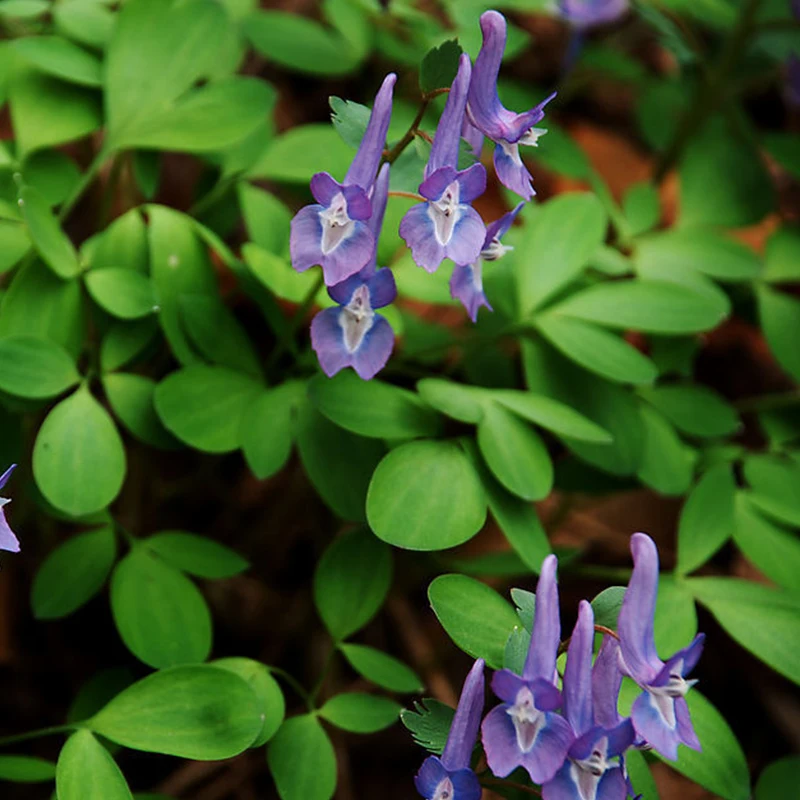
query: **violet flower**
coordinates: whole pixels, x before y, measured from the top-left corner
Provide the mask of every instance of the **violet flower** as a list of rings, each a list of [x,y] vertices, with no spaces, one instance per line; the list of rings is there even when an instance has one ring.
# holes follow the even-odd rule
[[[387,320],[373,310],[393,303],[398,292],[391,269],[376,269],[377,243],[388,199],[389,164],[384,164],[376,180],[372,200],[373,213],[367,223],[373,245],[369,262],[355,274],[328,288],[328,295],[340,305],[323,310],[314,317],[311,326],[311,341],[323,371],[330,377],[346,367],[351,366],[362,379],[369,380],[385,365],[393,349],[394,334]]]
[[[512,211],[507,213],[487,227],[483,247],[478,258],[473,264],[455,266],[450,280],[451,297],[461,301],[473,322],[477,321],[478,310],[482,306],[486,307],[489,311],[493,310],[486,297],[483,288],[482,266],[484,261],[495,261],[514,248],[502,245],[500,240],[508,231],[517,215],[525,204],[520,202]]]
[[[492,684],[493,691],[504,702],[489,712],[482,724],[482,740],[489,767],[497,777],[505,777],[522,765],[535,783],[542,784],[552,779],[563,763],[574,737],[569,722],[554,712],[562,703],[561,694],[555,685],[556,661],[560,638],[560,622],[556,581],[556,557],[551,555],[544,560],[537,587],[533,630],[530,646],[521,677],[506,669],[494,673]]]
[[[636,533],[631,538],[631,550],[634,562],[634,568],[623,601],[618,621],[620,641],[620,668],[645,691],[633,702],[631,717],[636,733],[666,758],[676,760],[679,742],[699,751],[701,746],[693,728],[685,695],[697,681],[684,678],[695,666],[703,650],[704,634],[698,634],[688,647],[679,651],[664,663],[657,655],[654,638],[654,616],[658,584],[659,563],[656,545],[650,537],[643,533]]]
[[[534,127],[544,118],[544,107],[556,94],[552,94],[528,112],[517,114],[507,109],[501,104],[497,90],[497,81],[506,41],[506,21],[501,13],[491,10],[481,15],[480,22],[483,38],[483,44],[476,60],[468,98],[467,113],[472,124],[486,136],[495,142],[494,165],[498,178],[502,184],[528,201],[534,196],[531,176],[520,157],[519,145],[536,146],[545,129]]]
[[[11,501],[8,498],[0,497],[0,550],[5,550],[11,552],[20,552],[20,547],[19,542],[16,536],[11,529],[6,519],[5,515],[4,506]],[[0,490],[4,487],[17,465],[13,463],[0,477]]]
[[[592,656],[594,633],[594,619],[592,607],[586,600],[580,603],[578,619],[571,638],[564,677],[563,697],[564,713],[576,737],[569,749],[567,758],[552,780],[542,785],[543,800],[625,800],[628,794],[628,787],[622,763],[609,760],[619,756],[633,743],[634,731],[630,720],[619,721],[617,706],[621,677],[616,661],[616,650],[606,649],[599,654],[593,671]]]
[[[372,256],[375,244],[374,236],[367,223],[372,215],[371,191],[382,156],[391,115],[392,96],[396,75],[391,73],[385,78],[376,98],[364,137],[342,184],[338,183],[327,172],[316,173],[311,180],[311,191],[317,203],[303,207],[294,217],[291,224],[290,249],[292,266],[298,273],[318,264],[322,266],[325,283],[330,286],[341,282],[366,266]]]
[[[558,6],[561,14],[565,19],[577,28],[584,30],[612,22],[624,15],[629,9],[629,0],[559,0]]]
[[[478,733],[484,702],[484,661],[478,658],[466,678],[442,756],[429,756],[423,763],[415,779],[416,790],[427,800],[481,800],[481,786],[475,774],[470,767],[470,759]]]
[[[470,58],[463,54],[437,129],[419,193],[427,200],[410,208],[401,221],[399,228],[400,235],[411,249],[414,263],[433,273],[445,258],[450,258],[457,264],[470,264],[478,258],[485,238],[485,227],[479,214],[469,204],[484,192],[486,185],[486,172],[480,163],[461,171],[457,169],[459,144],[471,74]]]

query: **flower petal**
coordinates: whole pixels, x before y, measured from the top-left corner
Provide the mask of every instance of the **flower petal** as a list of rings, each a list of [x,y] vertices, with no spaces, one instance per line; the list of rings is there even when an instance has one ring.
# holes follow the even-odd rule
[[[465,681],[441,760],[450,772],[467,768],[470,762],[470,757],[478,735],[484,703],[484,659],[477,659]]]
[[[354,221],[352,230],[348,236],[340,241],[334,249],[323,255],[319,262],[322,267],[326,285],[331,286],[339,283],[359,271],[369,263],[374,253],[375,239],[367,224],[361,221]]]
[[[575,780],[575,774],[572,763],[567,759],[553,778],[542,786],[542,796],[543,800],[585,800]]]
[[[467,141],[473,156],[477,159],[480,159],[484,138],[483,133],[474,126],[470,121],[468,115],[464,115],[461,133],[461,138]]]
[[[422,196],[429,200],[439,200],[444,192],[458,177],[459,173],[455,167],[447,165],[431,172],[419,186],[419,191]]]
[[[370,302],[373,309],[384,307],[394,302],[397,296],[397,290],[395,278],[391,270],[387,268],[382,268],[377,271],[367,282],[370,293]]]
[[[368,380],[374,377],[386,364],[391,354],[394,344],[394,333],[388,321],[380,315],[376,314],[373,319],[373,324],[367,332],[359,347],[352,353],[352,365],[357,374],[364,380]]]
[[[564,677],[563,695],[564,701],[564,712],[576,735],[580,736],[593,727],[591,671],[594,634],[594,617],[592,607],[586,600],[580,602],[578,618],[570,640]]]
[[[460,188],[459,200],[463,203],[470,203],[485,192],[487,182],[486,171],[482,164],[476,163],[464,170],[458,172],[456,178]]]
[[[622,680],[622,674],[619,668],[619,644],[613,637],[605,635],[603,641],[592,670],[592,689],[594,720],[596,724],[609,729],[617,725],[619,721],[618,704],[618,698]]]
[[[597,789],[596,800],[625,800],[628,796],[628,788],[622,768],[618,766],[615,766],[610,769],[608,769],[601,779]]]
[[[525,205],[525,202],[520,202],[516,207],[488,225],[486,229],[486,238],[484,244],[484,248],[488,246],[494,239],[500,240],[508,231],[511,227],[516,217]]]
[[[18,464],[11,464],[7,469],[0,477],[0,490],[4,488]]]
[[[460,136],[466,105],[471,75],[471,63],[468,54],[461,53],[457,74],[451,86],[443,112],[438,123],[425,172],[425,176],[444,166],[457,167]]]
[[[425,759],[414,779],[415,786],[420,795],[428,800],[432,799],[440,782],[450,775],[438,757],[432,755]]]
[[[9,552],[20,552],[20,547],[19,542],[16,536],[11,529],[6,519],[4,508],[0,505],[0,550],[5,550]]]
[[[344,186],[340,184],[327,172],[320,172],[313,175],[310,184],[310,190],[315,200],[324,207],[328,207],[336,195],[343,192]]]
[[[655,696],[645,691],[634,701],[631,711],[631,717],[636,733],[640,736],[663,756],[671,760],[676,760],[679,737],[677,726],[677,716],[673,726],[658,707]],[[684,698],[662,698],[668,702],[677,704],[678,699],[685,703]]]
[[[529,680],[537,677],[552,682],[554,675],[558,648],[560,641],[560,618],[558,592],[556,581],[557,558],[553,555],[548,555],[543,562],[536,590],[536,602],[531,643],[523,671],[523,677]]]
[[[539,733],[532,749],[528,752],[522,755],[522,765],[527,771],[534,783],[541,784],[551,780],[563,763],[574,736],[569,723],[562,717],[554,713],[546,713],[546,723]]]
[[[493,160],[497,177],[504,186],[529,202],[535,194],[532,183],[532,177],[521,158],[516,144],[506,146],[499,144],[495,147]]]
[[[399,234],[403,239],[412,252],[412,257],[415,263],[429,272],[433,272],[438,268],[445,256],[445,249],[436,238],[434,224],[428,212],[428,203],[422,203],[411,207],[404,216],[399,227]]]
[[[477,321],[478,311],[481,306],[486,307],[489,311],[493,310],[487,299],[483,290],[482,277],[482,262],[480,258],[472,265],[455,265],[449,284],[452,297],[461,301],[473,323]]]
[[[584,29],[613,22],[627,12],[629,8],[629,0],[560,0],[559,7],[562,16],[575,26]]]
[[[514,703],[520,689],[528,684],[521,677],[506,669],[495,671],[492,678],[491,686],[492,690],[496,696],[507,703]]]
[[[322,370],[330,378],[345,367],[352,365],[353,354],[348,351],[344,342],[344,336],[339,317],[343,312],[341,307],[326,309],[317,314],[312,321],[310,330],[312,347],[316,353]]]
[[[311,267],[321,263],[323,256],[321,248],[322,232],[322,226],[319,215],[325,208],[321,205],[315,204],[306,206],[300,209],[291,221],[290,247],[291,263],[293,268],[299,272],[303,272]]]
[[[508,706],[504,704],[493,709],[484,719],[481,727],[482,741],[488,764],[493,774],[502,779],[507,776],[522,763],[522,754],[518,747],[516,731],[513,723],[507,712]]]
[[[478,779],[474,772],[470,769],[462,769],[450,775],[454,790],[453,800],[480,800],[482,793],[482,788]]]
[[[675,708],[677,723],[678,735],[681,742],[685,745],[697,751],[702,751],[702,747],[694,729],[686,700],[682,697],[675,700]]]
[[[460,204],[457,211],[458,217],[451,238],[444,247],[444,256],[449,258],[459,265],[474,263],[479,257],[485,237],[485,226],[479,214],[470,205]]]

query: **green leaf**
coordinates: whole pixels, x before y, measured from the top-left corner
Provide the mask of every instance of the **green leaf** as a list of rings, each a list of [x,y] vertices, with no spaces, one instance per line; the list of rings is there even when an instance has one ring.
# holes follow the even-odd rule
[[[659,581],[654,626],[656,648],[660,657],[665,660],[669,658],[680,649],[687,646],[697,633],[697,618],[693,596],[683,581],[675,579],[668,575],[661,575]]]
[[[664,495],[681,495],[687,491],[691,483],[693,472],[693,458],[690,450],[680,439],[669,421],[657,411],[643,405],[640,410],[644,426],[644,445],[637,474],[644,483]]]
[[[482,418],[488,396],[482,389],[437,378],[425,378],[417,383],[417,390],[421,398],[432,407],[451,418],[468,423],[478,423]]]
[[[575,293],[552,309],[551,312],[618,329],[633,329],[646,332],[673,334],[685,334],[701,332],[716,327],[724,317],[723,311],[709,298],[689,288],[671,283],[655,281],[630,280],[626,281],[601,283]]]
[[[401,723],[411,732],[415,743],[433,753],[441,755],[445,746],[455,713],[454,709],[432,698],[426,698],[420,702],[415,702],[413,710],[405,709],[400,714]]]
[[[58,36],[28,36],[13,41],[12,49],[29,64],[45,73],[68,82],[90,87],[101,87],[101,63],[98,58],[69,41]]]
[[[80,180],[80,172],[75,162],[69,156],[58,150],[42,150],[33,154],[26,159],[23,165],[22,185],[32,186],[40,192],[50,206],[61,204],[69,195]]]
[[[657,226],[661,216],[661,208],[660,199],[657,188],[650,182],[640,182],[632,185],[626,192],[623,199],[623,212],[627,220],[631,235],[638,236]]]
[[[56,765],[49,761],[35,757],[16,755],[1,755],[0,760],[0,779],[18,783],[28,783],[43,782],[53,780],[56,774]]]
[[[28,186],[21,189],[19,196],[23,217],[28,227],[32,242],[44,261],[60,278],[66,279],[76,276],[80,270],[77,254],[69,239],[62,230],[47,201],[35,188]]]
[[[217,579],[227,578],[241,573],[249,568],[249,563],[233,550],[206,537],[180,531],[164,531],[153,535],[144,540],[145,546],[158,555],[163,561],[180,570],[200,578]]]
[[[439,416],[423,403],[415,393],[377,380],[363,381],[350,371],[342,371],[332,378],[318,376],[309,383],[309,398],[316,408],[325,416],[340,427],[365,437],[389,439],[404,439],[437,435],[441,428]]]
[[[378,540],[367,529],[359,528],[342,534],[332,542],[319,560],[314,577],[314,600],[318,611],[327,629],[335,640],[340,641],[350,636],[369,622],[382,606],[391,585],[392,573],[392,557],[390,548]]]
[[[434,612],[447,633],[457,646],[474,658],[483,658],[489,667],[496,669],[502,668],[505,645],[512,631],[520,622],[515,611],[497,592],[480,582],[463,575],[450,574],[437,577],[428,587],[428,596]]]
[[[357,436],[342,429],[330,422],[313,408],[308,402],[299,408],[297,443],[304,470],[322,499],[336,514],[346,520],[361,521],[365,520],[365,504],[370,481],[385,451],[383,444],[378,441]]]
[[[718,437],[732,435],[741,428],[741,423],[735,410],[730,404],[709,388],[699,385],[667,385],[641,390],[642,396],[665,416],[682,432],[697,437]]]
[[[538,144],[535,157],[537,162],[558,173],[575,179],[586,180],[590,178],[593,173],[592,165],[583,149],[563,130],[548,119],[547,126],[548,133]]]
[[[659,800],[659,793],[647,761],[641,751],[639,751],[633,748],[629,748],[625,755],[625,765],[628,772],[631,783],[636,794],[648,800]]]
[[[32,457],[33,472],[37,485],[46,499],[57,508],[73,516],[83,516],[105,508],[116,498],[122,486],[126,471],[126,456],[120,436],[109,415],[83,385],[73,394],[60,402],[49,412],[37,434]]]
[[[456,442],[424,440],[403,444],[386,455],[377,467],[370,483],[367,498],[367,516],[371,528],[379,538],[395,546],[413,550],[441,550],[461,544],[474,536],[484,524],[486,513],[486,498],[478,477],[467,456]]]
[[[115,567],[111,581],[111,607],[115,623],[121,638],[130,651],[143,662],[157,669],[205,661],[211,649],[212,628],[210,612],[204,598],[192,582],[180,572],[153,554],[145,547],[137,547]]]
[[[125,747],[195,760],[219,760],[234,757],[252,745],[262,728],[261,709],[253,691],[245,680],[229,670],[211,666],[196,665],[177,667],[153,673],[121,692],[87,723],[91,730]]]
[[[691,572],[709,560],[732,535],[734,527],[734,502],[736,485],[731,466],[727,464],[719,464],[706,472],[691,491],[681,512],[678,527],[678,548],[676,572],[681,575]]]
[[[252,748],[261,747],[275,734],[283,722],[285,715],[285,701],[279,685],[269,672],[269,668],[259,662],[252,659],[240,657],[228,657],[211,662],[213,666],[232,672],[246,681],[257,698],[261,714],[262,726],[256,738],[251,744]]]
[[[800,148],[800,138],[795,134],[780,132],[772,132],[765,135],[763,140],[765,148],[774,159],[791,175],[796,179],[800,177],[800,158],[797,153]]]
[[[13,395],[36,399],[54,397],[77,383],[81,379],[70,356],[61,346],[45,339],[22,336],[14,336],[0,339],[0,389]]]
[[[728,578],[693,578],[687,580],[687,584],[697,600],[708,608],[733,639],[777,671],[800,685],[800,600],[794,595],[743,580]]]
[[[649,358],[621,338],[593,325],[578,320],[551,314],[544,314],[536,317],[535,324],[542,336],[569,359],[604,378],[617,382],[639,384],[652,383],[657,376],[657,368]]]
[[[510,492],[526,500],[541,500],[551,492],[553,478],[553,467],[546,447],[536,432],[527,424],[498,404],[489,404],[477,428],[477,441],[481,454],[494,475]]]
[[[100,352],[100,367],[105,372],[112,371],[124,366],[142,354],[158,335],[158,322],[153,318],[145,318],[134,322],[117,322],[112,324],[101,343]]]
[[[125,267],[93,269],[86,273],[84,278],[88,291],[97,304],[113,316],[127,320],[141,318],[152,314],[158,310],[152,283],[148,277],[140,272]]]
[[[249,270],[258,282],[272,294],[281,299],[301,305],[315,287],[315,274],[310,270],[300,274],[293,270],[287,257],[269,252],[257,244],[247,243],[242,247],[242,254]],[[320,293],[316,297],[318,303],[324,302],[324,289],[320,288]],[[289,230],[288,220],[285,229]]]
[[[155,381],[142,375],[127,373],[113,373],[102,376],[102,384],[110,406],[123,425],[137,438],[154,447],[164,449],[175,449],[181,447],[180,443],[166,429],[157,415],[154,404]]]
[[[319,716],[341,729],[357,733],[372,733],[385,729],[398,721],[402,706],[394,701],[384,697],[362,693],[341,693],[329,699],[319,710]]]
[[[753,490],[749,498],[758,508],[768,515],[792,526],[800,527],[800,499],[796,490],[800,484],[800,464],[793,460],[776,455],[764,454],[751,454],[744,461],[744,477]]]
[[[352,148],[357,149],[361,143],[367,127],[371,112],[367,106],[335,96],[329,96],[329,103],[331,110],[331,121],[342,140]]]
[[[761,515],[746,493],[742,492],[737,496],[735,510],[734,541],[748,559],[770,579],[790,592],[797,592],[800,569],[800,539],[795,532],[786,529],[770,521]]]
[[[557,435],[588,442],[603,444],[612,442],[612,436],[601,427],[566,404],[552,398],[530,392],[511,390],[499,390],[492,392],[492,399],[527,420],[553,432]]]
[[[56,28],[60,32],[81,44],[100,49],[104,49],[111,35],[116,19],[116,14],[102,3],[95,0],[69,0],[69,2],[61,2],[56,4],[51,11]]]
[[[459,60],[462,50],[456,38],[444,42],[440,45],[429,50],[425,55],[420,66],[419,77],[419,85],[421,93],[426,94],[442,88],[449,88],[453,81],[458,70]]]
[[[17,220],[5,219],[0,219],[0,273],[5,272],[15,266],[32,247],[27,228]]]
[[[292,717],[283,724],[267,747],[267,760],[281,800],[330,800],[334,795],[337,779],[337,767],[335,753],[328,737],[316,717],[310,714]]]
[[[762,771],[755,788],[755,800],[783,800],[783,798],[790,797],[800,782],[800,756],[787,756],[770,764]]]
[[[49,3],[45,0],[3,0],[0,3],[0,17],[16,19],[30,19],[35,18],[44,14],[49,10]]]
[[[242,448],[246,462],[256,477],[262,479],[269,477],[281,470],[287,461],[291,452],[294,429],[294,418],[305,397],[305,383],[298,381],[288,381],[275,388],[261,392],[256,399],[252,400],[242,419],[241,437],[243,441]]]
[[[364,645],[346,643],[342,643],[337,646],[354,670],[370,681],[384,688],[397,692],[407,693],[421,691],[423,687],[420,679],[408,666],[386,653]]]
[[[31,591],[31,604],[34,616],[38,619],[55,619],[69,615],[86,603],[102,588],[114,563],[117,553],[116,540],[113,530],[108,526],[97,530],[79,534],[59,546],[48,555],[37,572]]]
[[[117,218],[104,230],[90,240],[93,246],[88,259],[92,268],[115,268],[124,267],[146,274],[149,270],[149,255],[148,232],[142,214],[142,208],[134,208]],[[167,220],[181,220],[180,216],[176,214],[169,216],[160,211],[160,207],[151,207],[156,209],[156,216],[166,217]],[[184,226],[184,232],[189,226]]]
[[[134,152],[132,162],[132,170],[136,184],[145,199],[150,201],[157,195],[161,178],[162,157],[159,152],[142,150]]]
[[[800,350],[797,346],[797,332],[800,328],[800,300],[786,294],[778,292],[766,286],[760,286],[756,289],[762,330],[773,354],[782,368],[796,380],[800,381]]]
[[[247,376],[222,367],[201,365],[197,364],[172,373],[156,387],[154,396],[155,408],[162,422],[179,439],[199,450],[211,453],[223,453],[237,449],[241,444],[241,427],[245,412],[260,390],[259,384]]]
[[[620,586],[612,586],[607,588],[594,597],[591,602],[594,613],[595,624],[605,626],[613,630],[617,630],[618,618],[626,590],[626,587]]]
[[[64,745],[59,756],[56,773],[56,789],[59,800],[132,800],[132,796],[122,773],[105,747],[87,730],[80,730],[72,735]]]
[[[785,226],[775,231],[767,241],[765,257],[765,264],[762,277],[765,281],[777,283],[785,281],[800,282],[800,228]]]
[[[275,195],[242,180],[237,187],[238,197],[248,236],[257,246],[275,255],[282,255],[288,251],[291,214],[286,206]]]
[[[604,239],[607,225],[606,213],[595,195],[587,193],[566,193],[544,204],[537,212],[522,239],[519,250],[529,255],[529,261],[518,261],[517,272],[520,315],[525,317],[578,277],[594,252]]]

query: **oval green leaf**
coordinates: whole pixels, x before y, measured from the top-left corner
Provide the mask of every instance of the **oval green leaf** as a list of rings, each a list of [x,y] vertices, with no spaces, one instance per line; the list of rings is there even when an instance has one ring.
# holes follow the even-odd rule
[[[154,313],[158,309],[151,280],[145,275],[135,270],[123,267],[96,269],[86,273],[85,282],[88,290],[95,302],[110,314],[121,319],[137,319]]]
[[[372,733],[385,729],[398,721],[402,706],[394,701],[384,697],[362,693],[343,693],[330,698],[318,712],[321,717],[341,729],[357,733]]]
[[[361,675],[377,685],[392,691],[405,693],[421,691],[423,687],[420,678],[407,666],[392,656],[388,654],[365,645],[346,643],[341,643],[339,649],[353,668]]]
[[[49,340],[27,336],[12,336],[0,340],[0,389],[16,396],[37,399],[54,397],[77,383],[80,377],[73,360],[63,347]]]
[[[22,188],[19,194],[19,202],[34,245],[44,261],[60,278],[66,279],[76,276],[80,270],[77,254],[71,242],[60,226],[49,205],[41,193],[29,186]]]
[[[105,747],[87,730],[80,730],[71,736],[64,745],[59,756],[56,772],[56,789],[59,800],[132,800],[132,796],[122,773]]]
[[[249,568],[249,563],[237,553],[231,549],[206,537],[180,531],[163,531],[155,534],[144,540],[145,545],[167,563],[178,569],[200,578],[217,579],[227,578],[239,574]]]
[[[281,800],[330,800],[334,795],[337,779],[336,757],[331,742],[316,717],[312,715],[294,716],[284,723],[268,745],[267,760]]]

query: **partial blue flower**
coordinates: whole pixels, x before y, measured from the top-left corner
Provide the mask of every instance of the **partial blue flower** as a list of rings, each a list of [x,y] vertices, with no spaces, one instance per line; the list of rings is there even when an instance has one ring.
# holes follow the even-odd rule
[[[506,669],[495,673],[492,682],[492,690],[504,702],[489,713],[482,723],[482,740],[489,767],[497,777],[505,777],[518,767],[523,767],[535,783],[543,784],[552,779],[563,763],[574,737],[569,723],[554,711],[563,704],[561,694],[555,685],[556,661],[560,638],[560,620],[556,579],[557,559],[551,554],[543,563],[537,588],[533,631],[530,646],[521,677]]]
[[[579,616],[570,641],[563,685],[563,699],[564,713],[575,735],[564,762],[553,779],[542,786],[543,800],[625,800],[628,793],[624,770],[618,758],[633,742],[634,732],[630,720],[616,721],[616,703],[621,677],[615,664],[616,675],[609,672],[607,658],[596,674],[592,668],[592,656],[594,633],[594,619],[591,604],[582,600],[579,609]],[[606,721],[611,699],[615,707],[614,718],[607,728],[600,719]]]
[[[555,97],[554,93],[529,111],[518,114],[505,108],[500,101],[497,90],[497,80],[505,47],[507,31],[505,18],[499,12],[491,10],[481,15],[480,22],[483,38],[483,44],[476,60],[468,95],[467,113],[472,125],[495,143],[494,162],[496,173],[502,184],[528,201],[534,196],[531,176],[521,159],[519,151],[519,145],[537,146],[538,140],[547,130],[535,126],[544,118],[544,106]]]
[[[391,114],[393,88],[396,80],[396,74],[388,74],[377,95],[365,134],[343,183],[338,183],[327,173],[316,173],[311,182],[311,191],[317,203],[302,208],[294,217],[291,224],[290,248],[292,267],[301,273],[318,264],[322,267],[326,285],[330,286],[339,283],[360,270],[370,261],[375,245],[375,238],[367,222],[372,215],[371,193],[383,152]]]
[[[20,552],[20,547],[19,542],[16,536],[11,529],[6,519],[5,515],[4,506],[10,502],[9,498],[0,497],[0,550],[5,550],[11,552]],[[4,487],[17,465],[13,463],[0,477],[0,491]]]
[[[483,246],[478,259],[470,265],[455,265],[450,281],[450,289],[452,297],[461,301],[473,322],[477,321],[478,310],[481,306],[486,307],[489,311],[493,310],[487,299],[483,290],[483,262],[497,260],[514,248],[502,245],[501,239],[510,228],[517,215],[525,204],[520,202],[512,211],[508,212],[499,219],[487,226]]]
[[[484,702],[484,661],[478,658],[466,678],[444,750],[441,757],[429,756],[423,763],[415,779],[415,785],[419,793],[427,800],[480,800],[481,788],[478,779],[470,767],[470,759],[478,734]]]
[[[388,321],[374,311],[393,302],[398,294],[392,270],[376,268],[377,243],[388,199],[389,165],[384,164],[375,183],[372,201],[373,212],[367,224],[373,244],[369,262],[355,274],[328,288],[328,295],[339,305],[321,311],[311,322],[311,341],[323,371],[330,377],[346,367],[352,367],[361,378],[369,381],[387,362],[394,346],[394,334]]]
[[[478,258],[485,238],[485,227],[480,216],[469,204],[485,191],[486,175],[484,167],[479,163],[461,171],[457,169],[459,145],[466,104],[471,72],[469,57],[464,54],[460,57],[459,67],[437,128],[430,155],[419,191],[426,201],[411,208],[402,219],[399,229],[400,235],[411,249],[415,263],[430,272],[435,271],[444,259],[449,258],[459,265],[470,264]]]
[[[559,10],[562,16],[573,25],[580,29],[587,29],[612,22],[626,14],[629,9],[629,0],[559,0]]]
[[[679,742],[698,751],[702,749],[692,725],[685,695],[697,681],[685,679],[699,660],[703,648],[704,634],[698,634],[688,647],[679,651],[664,663],[657,655],[654,638],[654,616],[658,585],[659,562],[656,545],[650,537],[643,533],[636,533],[631,538],[631,550],[634,562],[634,568],[623,601],[618,622],[620,641],[620,668],[645,691],[633,702],[631,718],[637,734],[666,758],[676,760]]]

